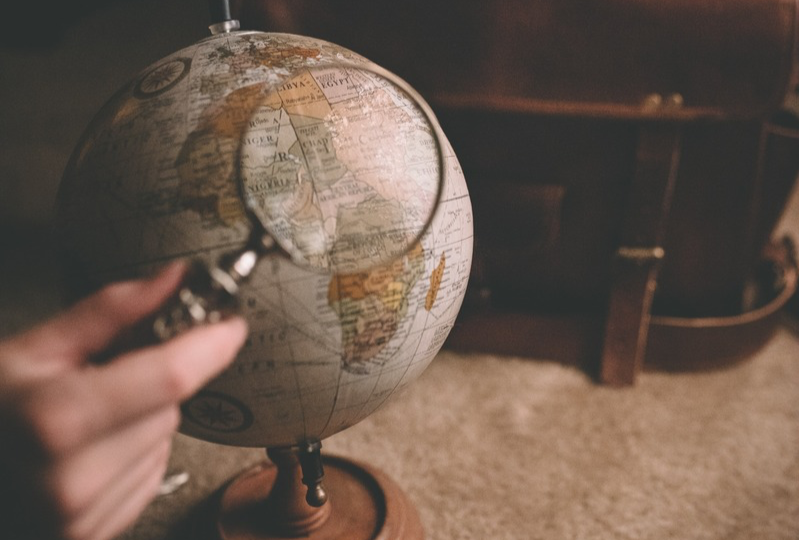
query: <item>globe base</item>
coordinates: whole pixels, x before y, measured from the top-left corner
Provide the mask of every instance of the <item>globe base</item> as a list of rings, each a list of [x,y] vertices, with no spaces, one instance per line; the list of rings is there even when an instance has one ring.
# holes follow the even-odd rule
[[[281,460],[276,463],[265,462],[247,470],[234,479],[225,490],[220,501],[217,529],[221,540],[273,540],[302,537],[312,540],[421,540],[424,535],[417,512],[403,491],[385,474],[368,466],[340,457],[324,456],[324,483],[329,496],[328,502],[316,509],[305,502],[305,487],[301,482],[301,472],[298,462]]]

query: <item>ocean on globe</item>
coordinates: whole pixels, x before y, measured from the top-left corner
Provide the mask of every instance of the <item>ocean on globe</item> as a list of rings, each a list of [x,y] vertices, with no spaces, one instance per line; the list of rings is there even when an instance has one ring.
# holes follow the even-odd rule
[[[364,419],[421,374],[441,348],[452,327],[464,297],[472,259],[472,215],[466,182],[449,143],[445,145],[445,182],[441,202],[430,227],[415,247],[390,264],[353,274],[330,274],[301,268],[278,254],[266,257],[241,289],[240,307],[250,326],[250,336],[232,366],[184,404],[181,432],[204,440],[239,446],[279,447],[325,438]],[[200,259],[210,263],[245,243],[251,225],[244,214],[233,167],[241,121],[247,121],[246,105],[254,84],[276,79],[303,66],[369,65],[367,59],[334,44],[302,36],[256,32],[233,32],[212,36],[156,62],[117,92],[94,118],[75,149],[63,177],[57,199],[58,228],[68,270],[95,287],[114,280],[146,274],[174,259]],[[346,170],[348,156],[376,149],[352,147],[370,143],[332,136],[326,151]],[[358,111],[358,107],[346,107],[346,99],[372,99],[358,95],[347,97],[316,85],[311,91],[322,97],[323,105],[341,111]],[[281,131],[280,149],[288,155],[300,151],[297,141]],[[383,115],[400,114],[382,104]]]

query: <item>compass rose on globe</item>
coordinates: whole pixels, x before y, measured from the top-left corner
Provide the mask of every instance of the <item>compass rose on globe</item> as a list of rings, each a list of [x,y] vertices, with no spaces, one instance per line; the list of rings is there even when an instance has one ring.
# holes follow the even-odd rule
[[[184,418],[206,430],[224,433],[232,433],[246,430],[252,425],[253,419],[252,412],[243,404],[231,396],[210,391],[201,391],[182,407]]]
[[[134,93],[137,97],[144,99],[156,96],[169,90],[177,84],[188,74],[191,64],[191,60],[187,58],[178,58],[157,66],[140,78],[135,88]]]

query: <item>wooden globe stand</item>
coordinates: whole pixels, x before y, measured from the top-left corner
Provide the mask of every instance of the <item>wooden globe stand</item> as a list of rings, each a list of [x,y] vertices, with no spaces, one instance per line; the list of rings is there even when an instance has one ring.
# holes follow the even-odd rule
[[[325,484],[330,499],[323,493],[313,507],[306,501],[306,492],[315,488],[303,485],[303,475],[297,448],[280,448],[267,450],[270,460],[240,474],[224,491],[220,502],[217,528],[221,540],[274,540],[303,537],[313,540],[422,540],[423,532],[417,512],[401,489],[383,473],[372,468],[343,458],[326,456],[323,460]],[[315,494],[308,492],[307,497],[312,500]]]

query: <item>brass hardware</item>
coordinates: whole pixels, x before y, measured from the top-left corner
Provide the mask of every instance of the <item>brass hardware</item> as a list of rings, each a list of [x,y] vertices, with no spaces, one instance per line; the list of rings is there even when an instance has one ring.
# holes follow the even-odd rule
[[[664,102],[664,107],[671,108],[681,108],[684,104],[684,100],[682,95],[678,93],[675,93],[668,95]]]
[[[653,93],[646,96],[642,101],[641,106],[643,110],[651,111],[661,109],[681,109],[684,104],[684,97],[679,93],[673,93],[668,95],[664,98],[660,93]]]
[[[622,259],[638,262],[658,261],[664,258],[665,252],[663,248],[658,246],[654,247],[634,247],[622,246],[617,249],[616,256]]]
[[[663,99],[661,95],[657,93],[653,93],[646,96],[642,102],[642,108],[646,110],[652,110],[660,108],[662,105]]]

